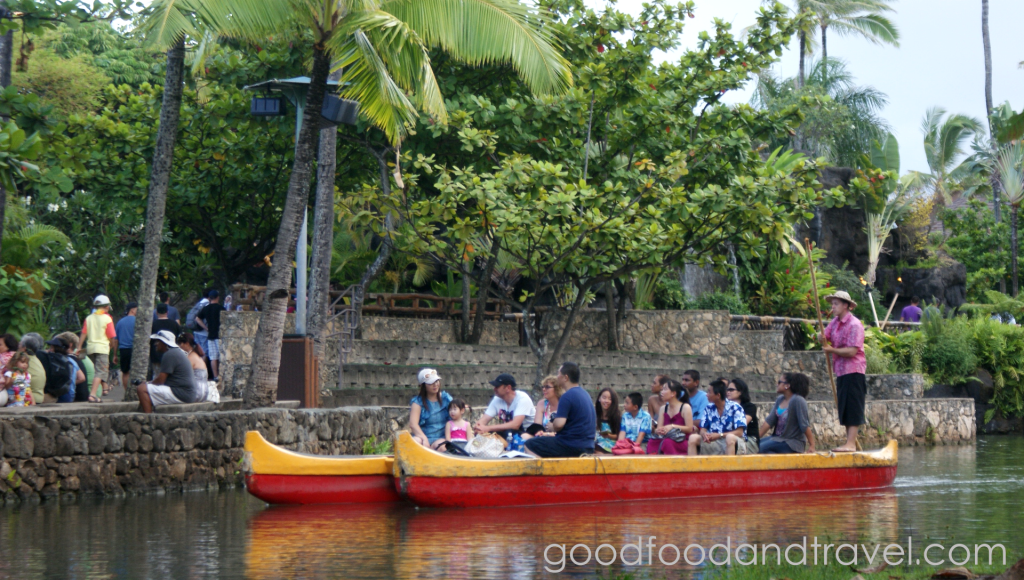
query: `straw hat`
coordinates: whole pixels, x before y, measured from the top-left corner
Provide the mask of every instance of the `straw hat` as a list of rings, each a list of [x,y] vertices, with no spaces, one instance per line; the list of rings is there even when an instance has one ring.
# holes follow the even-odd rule
[[[835,299],[842,300],[850,304],[850,308],[856,308],[857,304],[852,298],[848,292],[840,290],[837,290],[835,293],[825,297],[824,299],[829,302]]]

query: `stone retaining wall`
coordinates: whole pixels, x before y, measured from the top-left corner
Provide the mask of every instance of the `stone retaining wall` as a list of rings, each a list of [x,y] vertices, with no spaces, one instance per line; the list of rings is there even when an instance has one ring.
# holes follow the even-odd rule
[[[270,409],[170,415],[147,415],[138,413],[0,418],[0,503],[62,497],[68,499],[83,495],[121,495],[165,490],[200,489],[239,485],[243,482],[244,436],[248,430],[258,430],[272,442],[294,450],[317,454],[360,454],[365,439],[371,436],[385,437],[406,420],[407,409],[349,408],[302,410]]]
[[[408,406],[388,407],[351,407],[305,410],[269,409],[170,415],[128,413],[58,416],[17,416],[0,418],[0,504],[58,498],[71,500],[83,495],[121,495],[160,491],[218,488],[242,484],[246,467],[243,449],[245,431],[258,430],[271,442],[301,452],[317,454],[359,454],[367,437],[385,438],[406,425]],[[937,444],[960,445],[974,441],[976,434],[973,401],[966,399],[868,401],[866,413],[869,425],[863,432],[864,447],[876,447],[891,437],[906,445]],[[826,449],[845,439],[831,402],[811,401],[809,410],[820,449]],[[759,417],[765,417],[771,403],[759,404]]]

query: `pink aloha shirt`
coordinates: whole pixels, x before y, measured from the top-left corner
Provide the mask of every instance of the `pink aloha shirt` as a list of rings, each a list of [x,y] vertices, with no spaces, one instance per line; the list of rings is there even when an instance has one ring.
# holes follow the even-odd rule
[[[866,374],[866,360],[863,347],[865,334],[862,322],[850,313],[846,313],[842,319],[833,318],[825,330],[824,335],[833,347],[838,348],[856,347],[858,349],[856,355],[850,358],[832,355],[835,375],[838,377],[853,373]]]

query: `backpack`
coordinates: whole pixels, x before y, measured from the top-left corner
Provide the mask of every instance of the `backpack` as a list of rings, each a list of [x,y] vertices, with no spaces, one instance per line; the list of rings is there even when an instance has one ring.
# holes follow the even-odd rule
[[[70,384],[72,381],[70,362],[65,355],[59,353],[49,352],[37,352],[36,355],[42,364],[46,374],[46,379],[44,387],[44,393],[59,397],[68,393]]]
[[[186,316],[185,325],[188,329],[195,330],[197,327],[195,320],[197,316],[205,306],[209,304],[208,300],[204,298],[198,302],[190,309]]]

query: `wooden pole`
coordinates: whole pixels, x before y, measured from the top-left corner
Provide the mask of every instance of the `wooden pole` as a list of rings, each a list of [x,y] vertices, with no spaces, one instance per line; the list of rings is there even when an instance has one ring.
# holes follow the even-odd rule
[[[873,299],[872,293],[869,286],[867,290],[868,299],[870,304],[874,320],[876,327],[880,326],[879,325],[879,321],[877,315],[877,313]]]
[[[828,342],[824,335],[825,329],[820,308],[820,303],[816,283],[816,279],[812,256],[812,247],[809,238],[805,238],[805,243],[809,267],[812,283],[812,287],[815,309],[816,313],[823,345],[827,345]],[[828,353],[825,353],[827,370],[835,404],[838,409],[838,403],[837,390],[831,358]]]
[[[885,318],[880,327],[881,330],[883,330],[888,322],[896,301],[899,295],[900,294],[896,293],[886,314]]]

